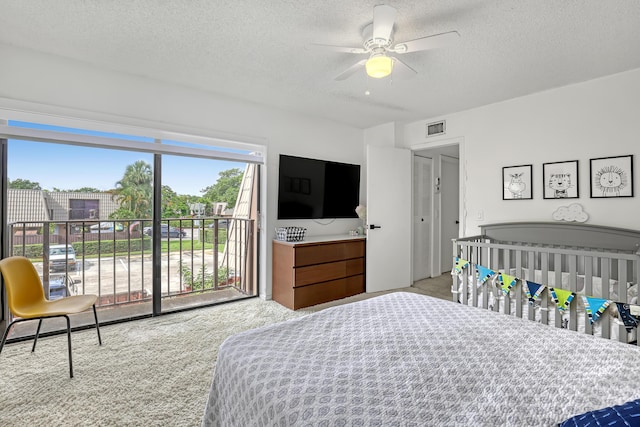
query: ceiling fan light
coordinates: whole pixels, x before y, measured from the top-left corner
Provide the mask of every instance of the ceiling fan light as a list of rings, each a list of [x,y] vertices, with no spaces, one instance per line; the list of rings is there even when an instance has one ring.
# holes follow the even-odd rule
[[[393,66],[393,61],[390,57],[383,55],[379,55],[377,56],[373,56],[367,60],[365,66],[367,75],[373,78],[382,78],[387,76],[391,74]]]

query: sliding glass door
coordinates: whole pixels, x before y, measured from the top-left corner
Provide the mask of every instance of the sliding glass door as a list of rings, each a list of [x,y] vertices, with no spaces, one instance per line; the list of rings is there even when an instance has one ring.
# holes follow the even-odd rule
[[[214,151],[193,144],[142,137],[13,122],[18,138],[8,138],[2,171],[5,176],[6,232],[2,237],[6,255],[24,255],[31,260],[40,274],[45,292],[50,299],[82,294],[97,294],[101,322],[140,317],[254,296],[258,293],[256,273],[257,167],[248,151],[230,149]],[[10,338],[35,333],[35,326],[18,329]],[[91,317],[76,316],[73,325],[91,324]],[[65,326],[52,321],[43,326],[45,333]]]

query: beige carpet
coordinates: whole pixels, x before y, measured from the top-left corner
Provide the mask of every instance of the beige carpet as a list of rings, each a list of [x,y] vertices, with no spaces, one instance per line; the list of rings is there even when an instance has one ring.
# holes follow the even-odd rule
[[[413,284],[413,287],[417,288],[428,295],[451,301],[452,297],[451,289],[453,280],[451,273],[446,273],[434,278],[425,279],[418,281]]]
[[[0,426],[200,426],[201,420],[219,346],[226,337],[241,331],[293,318],[334,305],[369,298],[379,294],[364,294],[294,312],[272,301],[254,299],[121,324],[102,327],[103,347],[98,346],[95,329],[72,333],[75,378],[69,379],[66,340],[65,334],[40,339],[35,353],[31,353],[31,341],[7,345],[0,355]],[[416,288],[405,288],[404,291],[428,293]]]

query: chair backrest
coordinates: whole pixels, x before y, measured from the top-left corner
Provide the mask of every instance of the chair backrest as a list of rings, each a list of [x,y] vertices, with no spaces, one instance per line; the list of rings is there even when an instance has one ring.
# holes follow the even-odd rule
[[[44,290],[39,276],[34,266],[28,258],[20,256],[13,256],[0,260],[0,271],[3,277],[7,296],[9,309],[15,316],[22,317],[23,314],[31,312],[28,308],[34,304],[45,300]]]

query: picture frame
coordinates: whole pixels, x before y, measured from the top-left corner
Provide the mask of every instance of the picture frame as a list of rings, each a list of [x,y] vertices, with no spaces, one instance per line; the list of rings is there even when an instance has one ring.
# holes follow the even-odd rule
[[[570,199],[579,198],[579,175],[578,160],[543,163],[543,199]]]
[[[594,158],[590,159],[590,198],[605,198],[634,197],[633,182],[633,155]]]
[[[508,166],[502,168],[503,194],[503,200],[524,200],[533,198],[532,177],[532,164],[526,165]]]

